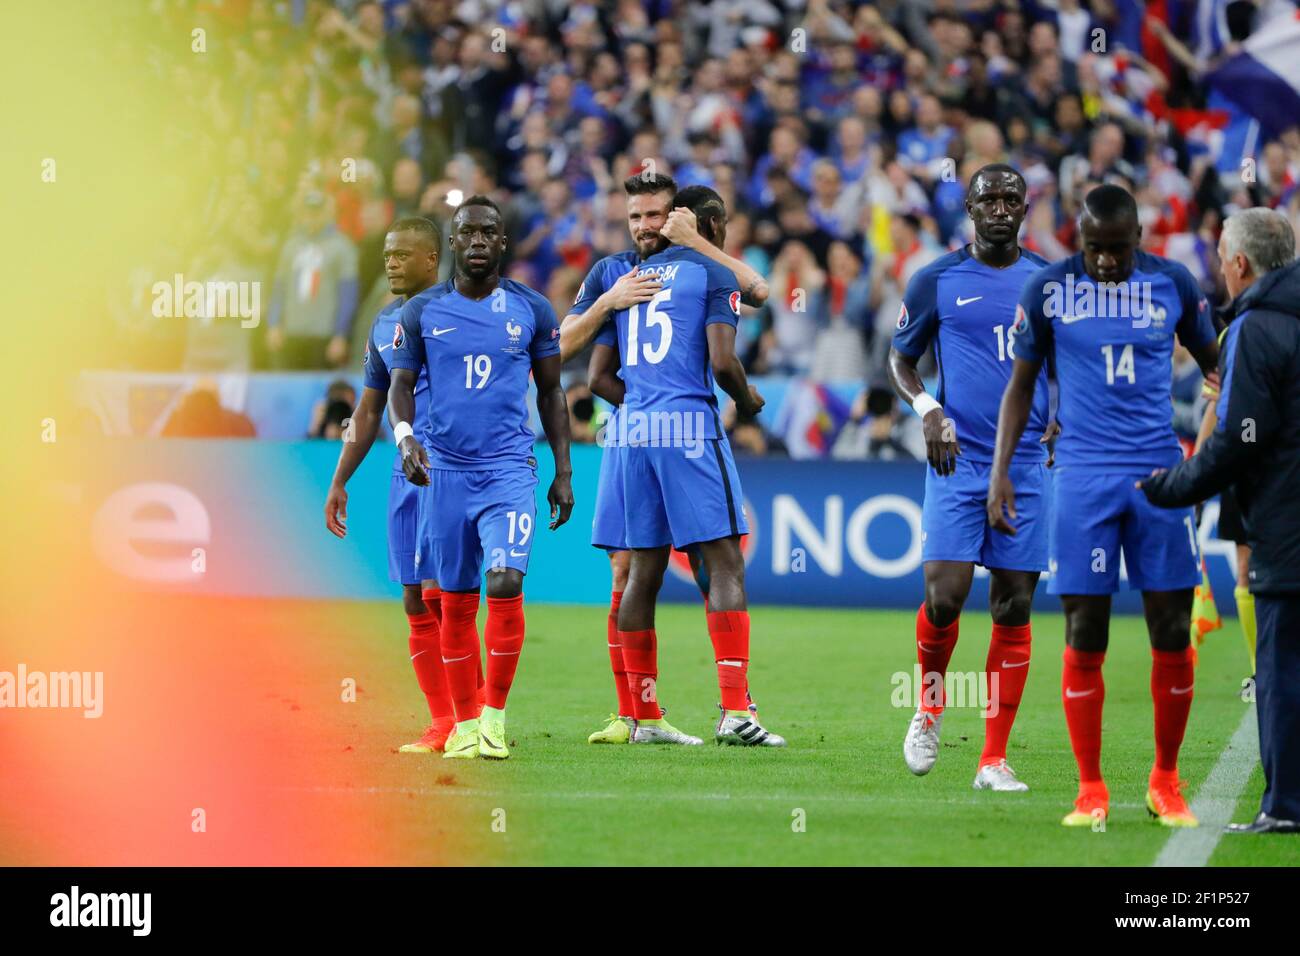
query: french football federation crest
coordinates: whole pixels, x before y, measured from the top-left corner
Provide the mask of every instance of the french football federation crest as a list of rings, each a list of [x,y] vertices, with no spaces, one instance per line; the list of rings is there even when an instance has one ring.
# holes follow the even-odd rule
[[[517,344],[520,340],[522,332],[522,328],[519,324],[511,323],[508,319],[505,325],[505,329],[510,337],[510,344]]]
[[[910,321],[910,315],[905,303],[900,305],[900,311],[896,323],[896,330],[904,330],[908,325]]]

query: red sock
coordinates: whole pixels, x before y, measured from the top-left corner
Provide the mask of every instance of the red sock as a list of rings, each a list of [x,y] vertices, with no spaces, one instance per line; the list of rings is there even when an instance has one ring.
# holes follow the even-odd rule
[[[439,603],[434,603],[424,614],[407,615],[410,629],[408,644],[412,664],[421,690],[424,693],[432,720],[451,718],[453,711],[441,657],[440,634],[441,609]]]
[[[986,716],[984,749],[980,759],[980,766],[1005,759],[1008,739],[1023,693],[1029,668],[1031,644],[1031,625],[1011,626],[994,623],[986,664],[986,673],[989,684],[990,711],[997,711]]]
[[[657,702],[657,641],[654,629],[638,631],[618,631],[618,637],[622,647],[630,694],[632,698],[633,715],[636,720],[652,720],[662,718],[662,713]]]
[[[633,717],[632,693],[629,689],[623,654],[623,647],[618,635],[617,618],[623,595],[623,591],[612,591],[610,610],[607,621],[607,643],[617,697],[618,716]]]
[[[1100,782],[1102,778],[1100,767],[1102,715],[1105,692],[1102,667],[1106,652],[1082,652],[1066,646],[1062,679],[1062,697],[1071,744],[1078,766],[1081,783]]]
[[[960,616],[945,627],[939,629],[930,620],[923,603],[918,612],[916,623],[916,632],[918,648],[918,660],[921,666],[922,678],[921,710],[934,714],[942,713],[945,701],[944,682],[946,670],[958,637]]]
[[[486,706],[504,710],[509,692],[515,676],[524,639],[525,625],[522,594],[509,598],[487,598],[488,612],[484,636],[488,652],[485,699]]]
[[[1176,651],[1152,650],[1153,661],[1150,684],[1154,707],[1156,770],[1176,774],[1178,753],[1184,736],[1193,696],[1194,670],[1190,647]]]
[[[744,712],[748,708],[747,687],[747,668],[749,657],[749,641],[750,623],[748,611],[709,611],[707,615],[708,629],[715,653],[722,707],[726,710]]]
[[[457,722],[475,719],[478,715],[476,674],[481,667],[481,653],[476,621],[479,603],[479,593],[456,593],[443,591],[441,600],[443,618],[441,643],[443,661]]]

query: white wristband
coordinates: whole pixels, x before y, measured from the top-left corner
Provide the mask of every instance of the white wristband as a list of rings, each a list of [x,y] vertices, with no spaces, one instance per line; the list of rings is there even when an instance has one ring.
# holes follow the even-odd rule
[[[930,411],[942,408],[941,404],[933,397],[929,394],[923,391],[915,397],[912,403],[912,408],[920,417],[924,418]]]
[[[404,421],[398,423],[394,426],[393,431],[395,441],[399,446],[404,438],[413,435],[413,430],[410,424]]]

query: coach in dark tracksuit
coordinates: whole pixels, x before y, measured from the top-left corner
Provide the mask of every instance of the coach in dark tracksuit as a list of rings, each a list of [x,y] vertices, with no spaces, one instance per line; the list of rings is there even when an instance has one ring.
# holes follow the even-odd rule
[[[1256,601],[1258,634],[1256,688],[1261,756],[1266,782],[1260,814],[1253,823],[1229,826],[1235,833],[1300,832],[1300,262],[1294,260],[1296,239],[1284,216],[1267,209],[1251,209],[1228,218],[1219,246],[1235,319],[1227,330],[1220,356],[1221,391],[1217,410],[1218,424],[1198,454],[1174,468],[1142,481],[1141,488],[1152,503],[1169,508],[1193,505],[1234,484],[1252,551],[1248,579]]]

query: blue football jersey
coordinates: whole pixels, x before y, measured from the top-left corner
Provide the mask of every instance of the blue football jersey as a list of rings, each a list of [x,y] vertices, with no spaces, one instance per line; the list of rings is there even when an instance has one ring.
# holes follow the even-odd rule
[[[382,391],[386,397],[390,386],[390,365],[393,355],[396,328],[399,322],[401,311],[407,300],[399,298],[385,307],[377,314],[370,331],[363,360],[364,386]],[[427,374],[421,370],[417,380],[414,396],[415,402],[415,419],[411,424],[416,435],[421,437],[427,428],[427,414],[429,394]],[[394,474],[403,474],[400,452],[394,456]],[[410,300],[414,300],[427,293],[426,289]]]
[[[395,336],[391,368],[425,369],[429,380],[429,400],[424,439],[433,468],[456,470],[492,470],[531,466],[534,437],[530,428],[527,400],[533,361],[559,353],[559,326],[553,309],[544,297],[516,281],[503,278],[495,291],[480,301],[471,300],[456,290],[453,279],[432,287],[403,307]]]
[[[1188,269],[1175,262],[1138,250],[1131,278],[1122,283],[1098,283],[1085,273],[1082,253],[1051,265],[1032,276],[1022,292],[1015,328],[1016,356],[1036,362],[1053,356],[1059,391],[1058,419],[1063,429],[1055,450],[1058,465],[1137,473],[1174,464],[1182,457],[1172,425],[1171,391],[1174,336],[1191,349],[1215,340],[1208,303]]]
[[[612,286],[616,281],[635,267],[639,260],[638,254],[633,249],[603,257],[592,266],[580,287],[576,300],[569,310],[569,315],[580,315],[592,307],[598,298]]]
[[[655,274],[663,286],[650,301],[617,312],[598,334],[596,342],[617,347],[626,389],[624,411],[680,413],[700,417],[703,438],[725,438],[719,417],[705,326],[720,322],[736,327],[741,295],[733,273],[699,253],[679,246],[673,246],[641,262],[639,272]]]
[[[963,249],[945,255],[917,272],[908,284],[896,324],[892,346],[903,355],[919,359],[933,341],[939,377],[937,400],[944,406],[945,415],[952,420],[963,456],[988,465],[993,459],[999,407],[1015,358],[1011,338],[1020,294],[1026,280],[1047,263],[1040,257],[1022,248],[1018,261],[1005,268],[990,267]],[[1045,367],[1039,380],[1026,429],[1014,456],[1017,461],[1045,461],[1046,449],[1039,441],[1049,422],[1047,375]]]

